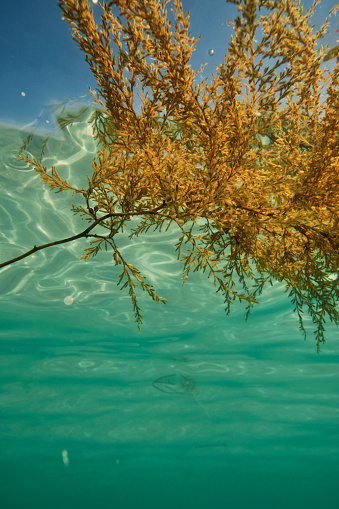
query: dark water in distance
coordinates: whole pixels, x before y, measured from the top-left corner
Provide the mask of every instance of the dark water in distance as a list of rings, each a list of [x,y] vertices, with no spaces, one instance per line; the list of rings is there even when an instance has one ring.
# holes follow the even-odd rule
[[[280,284],[267,289],[246,324],[242,305],[235,304],[231,316],[226,318],[221,300],[205,277],[194,274],[182,288],[180,269],[173,247],[177,237],[175,229],[159,237],[150,233],[133,242],[121,235],[117,241],[127,257],[169,302],[165,307],[141,298],[145,319],[141,333],[137,332],[128,297],[115,286],[119,270],[112,266],[111,253],[103,253],[87,263],[79,259],[87,241],[45,250],[1,271],[0,326],[0,507],[5,509],[132,508],[300,508],[338,508],[339,428],[338,390],[339,356],[338,330],[328,325],[327,342],[318,356],[312,335],[312,326],[308,326],[308,339],[305,343],[298,330],[298,322]],[[69,236],[85,229],[82,220],[68,212],[73,198],[47,190],[36,175],[14,159],[24,134],[11,128],[0,130],[1,190],[1,261],[18,255],[33,246]],[[95,148],[91,134],[82,123],[68,130],[64,140],[51,140],[46,149],[46,165],[57,163],[62,175],[80,185],[90,167]]]

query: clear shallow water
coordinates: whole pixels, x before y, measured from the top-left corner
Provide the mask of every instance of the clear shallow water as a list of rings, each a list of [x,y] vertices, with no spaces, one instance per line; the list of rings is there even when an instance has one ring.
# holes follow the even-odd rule
[[[327,343],[317,356],[310,326],[308,340],[304,343],[282,285],[267,289],[247,324],[244,320],[244,307],[235,304],[230,318],[225,316],[222,303],[205,277],[193,275],[182,288],[179,263],[172,247],[177,237],[174,230],[159,237],[150,233],[131,243],[124,235],[118,239],[124,255],[146,275],[161,295],[170,301],[165,307],[140,297],[145,317],[141,333],[137,331],[128,297],[115,286],[119,270],[113,267],[110,254],[102,253],[88,263],[80,260],[86,241],[45,250],[0,271],[0,362],[1,366],[0,425],[0,506],[6,508],[123,508],[272,507],[338,507],[339,427],[339,349],[337,328],[328,326]],[[1,197],[0,210],[1,232],[1,261],[18,255],[34,246],[76,234],[87,226],[79,217],[71,216],[67,194],[55,194],[44,187],[36,175],[15,158],[26,133],[4,128],[0,132]],[[91,134],[83,123],[66,130],[64,139],[48,141],[45,162],[48,167],[58,161],[58,172],[78,186],[86,179],[95,150]],[[152,382],[165,378],[165,392]],[[62,454],[66,449],[69,465]]]

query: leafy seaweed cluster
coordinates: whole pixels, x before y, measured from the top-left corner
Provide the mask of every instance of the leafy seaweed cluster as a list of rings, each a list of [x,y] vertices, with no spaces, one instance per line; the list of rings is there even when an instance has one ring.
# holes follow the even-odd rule
[[[97,90],[91,92],[97,107],[91,121],[98,148],[86,189],[75,188],[58,174],[56,168],[46,169],[41,158],[26,160],[41,176],[43,182],[59,192],[64,190],[83,195],[84,205],[72,209],[91,223],[80,235],[92,239],[82,258],[94,256],[103,248],[112,248],[114,263],[123,267],[119,282],[130,291],[138,326],[143,322],[134,288],[139,285],[155,300],[165,302],[144,279],[137,269],[124,259],[115,241],[115,234],[130,227],[130,237],[141,235],[151,227],[155,232],[176,224],[179,240],[175,248],[183,264],[183,278],[187,278],[191,270],[207,272],[218,292],[223,294],[227,314],[234,300],[246,301],[248,313],[265,286],[275,281],[284,282],[304,335],[303,312],[307,311],[314,323],[317,348],[324,340],[325,318],[339,324],[339,313],[335,305],[339,295],[339,214],[339,59],[331,72],[324,67],[325,49],[317,50],[317,44],[326,31],[327,22],[315,33],[309,23],[319,1],[306,13],[297,0],[228,0],[238,6],[239,14],[233,22],[234,33],[224,59],[209,79],[199,80],[201,69],[194,71],[189,63],[197,41],[189,32],[189,14],[184,14],[180,0],[170,2],[175,24],[170,22],[168,0],[113,0],[101,4],[101,24],[97,25],[87,0],[59,0],[62,15],[70,25],[72,36],[84,53],[98,84]]]

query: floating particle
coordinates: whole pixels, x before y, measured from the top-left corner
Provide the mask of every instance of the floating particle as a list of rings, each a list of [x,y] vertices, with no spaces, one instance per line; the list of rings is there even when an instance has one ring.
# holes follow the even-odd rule
[[[45,120],[45,123],[48,124],[50,123],[49,120]]]
[[[64,299],[64,301],[65,305],[69,306],[70,304],[71,306],[74,300],[72,296],[66,296]]]
[[[93,4],[97,4],[98,2],[98,0],[92,0],[93,2]]]
[[[215,49],[211,48],[208,50],[208,54],[211,56],[215,55],[214,54],[214,50]]]
[[[25,92],[21,92],[21,96],[24,97],[26,96],[26,93]]]
[[[67,450],[63,450],[62,452],[62,456],[63,462],[66,467],[69,466],[69,461],[68,452]]]

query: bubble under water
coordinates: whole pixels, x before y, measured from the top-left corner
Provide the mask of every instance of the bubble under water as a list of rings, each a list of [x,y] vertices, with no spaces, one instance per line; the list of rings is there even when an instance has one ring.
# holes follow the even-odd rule
[[[64,299],[64,301],[65,305],[70,306],[68,305],[72,305],[74,300],[72,296],[66,296]]]

